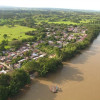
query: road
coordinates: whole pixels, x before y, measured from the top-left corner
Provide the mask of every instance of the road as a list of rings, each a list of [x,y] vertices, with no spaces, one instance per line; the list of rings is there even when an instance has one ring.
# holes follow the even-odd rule
[[[4,66],[9,69],[10,69],[12,68],[4,63],[0,62],[0,64]]]

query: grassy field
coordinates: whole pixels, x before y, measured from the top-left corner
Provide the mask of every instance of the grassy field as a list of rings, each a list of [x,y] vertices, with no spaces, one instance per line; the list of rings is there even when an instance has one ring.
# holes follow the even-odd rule
[[[47,22],[50,23],[60,24],[64,24],[71,25],[69,24],[78,25],[78,23],[76,23],[69,21],[61,21],[57,22]]]
[[[30,28],[23,26],[15,25],[17,26],[12,27],[4,26],[0,26],[0,42],[4,39],[3,35],[6,34],[7,34],[7,38],[5,38],[9,40],[7,41],[10,41],[15,38],[20,40],[24,38],[24,39],[32,36],[25,35],[25,32],[31,31],[36,29]]]
[[[91,21],[89,20],[81,20],[80,23],[89,23]]]

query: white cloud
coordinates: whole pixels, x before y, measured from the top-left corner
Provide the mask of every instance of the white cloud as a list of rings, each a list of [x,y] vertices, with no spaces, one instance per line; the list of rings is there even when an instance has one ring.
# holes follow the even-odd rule
[[[0,5],[12,6],[27,7],[46,7],[61,8],[68,8],[83,9],[89,9],[100,10],[100,6],[99,5],[100,1],[98,0],[0,0]]]

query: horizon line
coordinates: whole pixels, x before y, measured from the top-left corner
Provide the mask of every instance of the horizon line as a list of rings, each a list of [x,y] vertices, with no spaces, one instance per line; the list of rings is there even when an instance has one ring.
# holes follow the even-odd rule
[[[56,7],[29,7],[25,6],[27,7],[21,6],[11,6],[7,5],[9,6],[5,5],[0,5],[0,7],[4,8],[7,7],[20,8],[28,8],[26,9],[31,8],[35,8],[40,9],[38,8],[51,9],[62,9],[75,10],[79,10],[92,11],[100,11],[99,9],[86,9],[74,8],[62,8],[58,7],[60,8]]]

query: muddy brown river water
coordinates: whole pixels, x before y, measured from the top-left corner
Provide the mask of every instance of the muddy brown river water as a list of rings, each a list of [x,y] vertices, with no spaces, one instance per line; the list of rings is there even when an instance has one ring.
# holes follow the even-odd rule
[[[22,93],[18,96],[13,99],[14,100],[100,100],[100,34],[97,39],[95,39],[93,43],[90,46],[90,47],[85,50],[79,55],[78,55],[69,61],[65,62],[64,63],[64,67],[55,73],[49,75],[45,78],[42,78],[36,79],[31,83],[33,84]],[[51,93],[49,90],[49,86],[51,86],[52,85],[56,85],[60,87],[62,89],[57,93]]]

